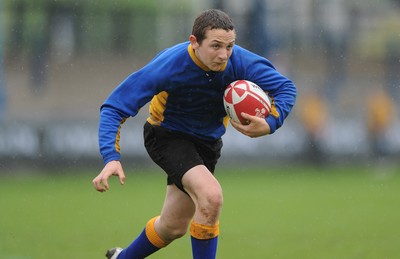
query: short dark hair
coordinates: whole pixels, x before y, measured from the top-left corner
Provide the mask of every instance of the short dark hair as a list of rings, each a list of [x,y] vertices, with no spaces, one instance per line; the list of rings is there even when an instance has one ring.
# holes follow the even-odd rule
[[[210,9],[205,11],[204,11],[195,19],[192,30],[192,34],[196,37],[197,42],[200,43],[205,39],[207,30],[218,29],[222,29],[228,31],[235,30],[234,25],[232,19],[224,12],[220,10],[216,9]]]

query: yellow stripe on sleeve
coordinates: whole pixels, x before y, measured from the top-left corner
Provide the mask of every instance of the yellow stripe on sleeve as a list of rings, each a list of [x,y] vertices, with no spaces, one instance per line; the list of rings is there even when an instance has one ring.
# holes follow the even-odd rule
[[[120,124],[118,128],[117,135],[116,133],[115,149],[119,154],[120,152],[120,133],[122,125],[126,120],[126,118],[123,118],[120,122]]]
[[[159,125],[164,119],[164,113],[168,96],[168,93],[165,91],[163,91],[153,97],[150,103],[149,110],[150,116],[147,120],[150,124],[155,125]]]
[[[273,97],[272,99],[271,97],[271,109],[270,114],[276,118],[278,118],[280,115],[276,108],[275,102]]]

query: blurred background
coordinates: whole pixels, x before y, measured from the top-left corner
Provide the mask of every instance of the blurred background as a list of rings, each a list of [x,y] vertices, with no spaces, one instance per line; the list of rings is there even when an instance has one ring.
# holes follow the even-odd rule
[[[102,163],[97,144],[97,128],[100,106],[111,91],[127,76],[145,64],[160,51],[174,44],[188,40],[194,18],[204,9],[221,8],[233,18],[237,31],[237,43],[271,60],[279,71],[294,81],[299,91],[296,106],[283,127],[273,135],[264,138],[250,139],[237,133],[231,126],[224,137],[223,163],[304,163],[315,165],[354,163],[370,165],[398,163],[400,156],[400,122],[399,118],[400,82],[400,0],[248,0],[163,1],[127,0],[112,1],[98,0],[34,0],[2,0],[0,6],[0,170],[6,173],[20,167],[41,168],[94,166],[101,169]],[[137,117],[129,120],[123,127],[121,145],[124,163],[134,165],[150,163],[143,145],[142,126],[148,114],[144,107]]]

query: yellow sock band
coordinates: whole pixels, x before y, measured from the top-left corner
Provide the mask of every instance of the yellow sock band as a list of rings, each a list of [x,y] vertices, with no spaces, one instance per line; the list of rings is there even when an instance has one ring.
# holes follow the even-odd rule
[[[203,225],[192,221],[191,225],[190,226],[190,233],[194,238],[203,240],[207,239],[211,239],[219,235],[219,223],[213,226]]]
[[[166,242],[162,240],[160,236],[156,233],[155,228],[155,223],[156,219],[160,216],[153,217],[155,218],[150,219],[146,225],[146,230],[145,228],[146,234],[146,235],[151,243],[158,248],[162,248],[166,246],[167,244]]]

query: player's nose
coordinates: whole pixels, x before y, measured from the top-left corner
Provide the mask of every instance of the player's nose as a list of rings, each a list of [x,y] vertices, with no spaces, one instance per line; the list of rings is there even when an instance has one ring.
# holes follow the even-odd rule
[[[228,60],[229,56],[229,52],[225,49],[221,49],[219,53],[218,54],[218,58],[222,61],[224,62]]]

